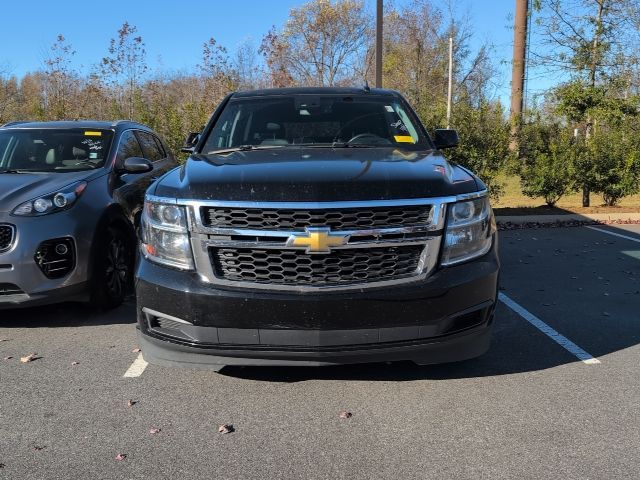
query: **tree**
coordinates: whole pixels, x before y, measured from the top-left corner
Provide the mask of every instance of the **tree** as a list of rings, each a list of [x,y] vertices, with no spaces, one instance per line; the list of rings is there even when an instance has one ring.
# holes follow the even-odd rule
[[[233,67],[235,75],[235,82],[240,90],[245,90],[259,87],[261,73],[258,61],[258,52],[250,40],[245,40],[237,47],[233,63]]]
[[[531,197],[543,197],[547,205],[553,207],[561,197],[573,189],[575,184],[573,172],[584,155],[582,143],[576,140],[566,128],[559,124],[547,121],[538,114],[536,120],[522,126],[519,143],[522,147],[519,152],[520,156],[518,166],[523,193]]]
[[[118,38],[110,40],[109,56],[102,58],[101,71],[108,84],[117,95],[118,99],[116,106],[120,115],[127,114],[129,119],[134,119],[136,98],[139,94],[141,79],[147,71],[145,43],[140,35],[136,36],[137,28],[125,21],[118,31]]]
[[[20,102],[19,93],[18,82],[16,77],[7,75],[3,72],[0,71],[0,125],[16,117]]]
[[[264,55],[275,85],[290,83],[311,86],[333,86],[343,84],[363,83],[363,79],[353,78],[356,65],[361,64],[366,51],[367,41],[371,34],[371,19],[365,8],[364,2],[360,0],[337,0],[334,4],[329,0],[312,0],[298,8],[292,9],[288,20],[281,35],[272,29],[263,39],[260,51]]]
[[[44,81],[44,95],[45,109],[50,119],[65,119],[77,116],[72,114],[72,103],[81,83],[79,76],[71,68],[71,61],[76,52],[61,33],[59,34],[50,49],[50,53],[45,60]]]
[[[571,125],[584,131],[584,140],[588,146],[594,144],[599,120],[598,113],[605,111],[609,99],[621,95],[619,89],[610,87],[618,85],[620,80],[627,77],[627,84],[632,77],[628,67],[634,64],[637,72],[638,58],[632,58],[634,50],[638,45],[640,37],[635,24],[640,18],[640,8],[636,0],[536,0],[535,5],[539,13],[537,23],[540,28],[540,35],[543,40],[540,51],[534,51],[533,55],[537,65],[558,72],[569,79],[556,92],[559,105],[559,113],[565,114]],[[583,192],[583,206],[589,206],[590,200],[589,195],[595,186],[592,173],[596,168],[597,158],[592,156],[585,169],[576,171],[577,180]]]
[[[227,49],[217,43],[212,36],[203,46],[202,62],[199,66],[207,94],[205,99],[208,109],[212,111],[215,107],[224,97],[228,93],[236,88],[237,83],[235,79],[238,76],[232,70],[230,64]]]

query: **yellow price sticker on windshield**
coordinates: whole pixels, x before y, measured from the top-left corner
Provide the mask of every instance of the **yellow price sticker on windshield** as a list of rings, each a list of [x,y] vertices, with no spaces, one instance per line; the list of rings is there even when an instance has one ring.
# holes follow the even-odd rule
[[[404,136],[400,135],[395,135],[397,136],[394,136],[395,141],[399,143],[410,143],[414,144],[416,142],[415,141],[412,136],[407,136],[409,135]]]
[[[101,136],[102,134],[102,132],[98,131],[85,131],[84,134],[86,136]]]

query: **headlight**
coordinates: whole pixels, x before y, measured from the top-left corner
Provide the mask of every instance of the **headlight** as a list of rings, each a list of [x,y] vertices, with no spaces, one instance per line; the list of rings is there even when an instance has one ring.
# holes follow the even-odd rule
[[[87,182],[81,181],[67,186],[58,191],[51,193],[23,203],[17,206],[11,213],[17,216],[39,216],[57,212],[70,208],[82,194],[87,186]]]
[[[495,221],[487,196],[477,199],[459,202],[449,205],[446,231],[442,259],[440,263],[444,266],[456,264],[476,258],[485,254],[492,248],[492,235],[496,230]]]
[[[146,198],[142,218],[142,251],[146,258],[158,263],[182,269],[194,269],[186,218],[186,211],[184,207],[173,204],[151,201]]]

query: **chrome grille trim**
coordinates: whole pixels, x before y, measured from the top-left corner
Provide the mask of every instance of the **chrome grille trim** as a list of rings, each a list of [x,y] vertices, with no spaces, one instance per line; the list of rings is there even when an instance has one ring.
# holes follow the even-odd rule
[[[16,230],[14,225],[2,223],[0,226],[0,253],[8,252],[12,248],[16,238]]]
[[[448,204],[486,196],[487,190],[455,196],[413,199],[323,202],[259,202],[173,199],[148,195],[146,200],[187,206],[187,217],[196,271],[204,282],[235,289],[247,289],[277,291],[295,293],[360,290],[384,287],[423,280],[435,269],[439,255]],[[415,274],[398,278],[349,284],[331,285],[301,285],[260,283],[249,281],[232,281],[216,276],[210,254],[210,248],[301,249],[287,244],[287,240],[293,235],[300,235],[301,231],[292,229],[279,230],[273,229],[216,228],[206,226],[201,217],[201,209],[205,206],[272,210],[277,209],[312,210],[321,209],[338,209],[411,206],[424,205],[430,207],[430,223],[423,225],[387,228],[346,230],[330,230],[349,237],[346,243],[331,249],[351,249],[424,245]]]

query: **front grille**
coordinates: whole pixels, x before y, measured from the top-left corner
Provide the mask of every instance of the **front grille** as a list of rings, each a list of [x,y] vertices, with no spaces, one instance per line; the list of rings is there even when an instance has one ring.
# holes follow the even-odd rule
[[[298,209],[264,209],[225,207],[213,207],[203,206],[200,211],[203,224],[208,227],[265,230],[278,230],[303,231],[307,227],[329,227],[333,230],[362,230],[399,227],[422,226],[430,223],[431,205],[418,205],[412,206],[324,209],[320,210]]]
[[[14,227],[10,225],[2,224],[4,225],[0,225],[0,252],[2,252],[10,249],[12,245],[14,237]]]
[[[9,283],[0,283],[0,296],[11,295],[15,295],[22,294],[24,293],[17,285]]]
[[[335,286],[373,282],[396,279],[416,274],[424,245],[403,245],[405,246],[343,249],[337,249],[326,255],[308,254],[301,251],[282,249],[238,248],[210,248],[210,254],[216,276],[230,281],[303,286]]]

